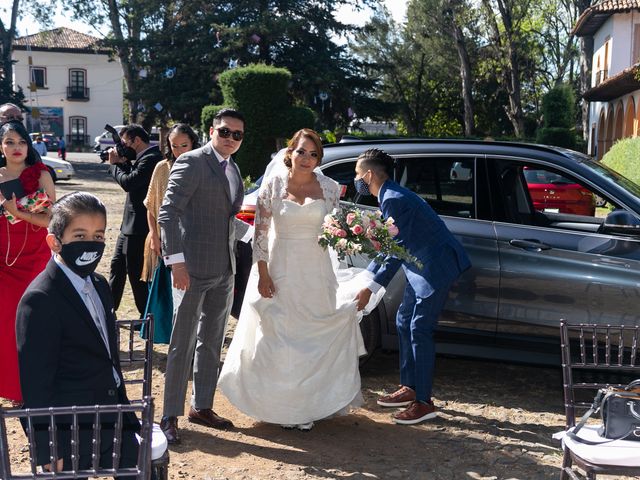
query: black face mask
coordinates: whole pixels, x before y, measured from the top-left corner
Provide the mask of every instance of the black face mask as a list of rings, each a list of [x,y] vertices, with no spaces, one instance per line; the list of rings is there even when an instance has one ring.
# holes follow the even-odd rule
[[[105,246],[105,242],[95,241],[80,241],[63,244],[59,254],[68,268],[81,277],[85,277],[94,272],[103,254]]]

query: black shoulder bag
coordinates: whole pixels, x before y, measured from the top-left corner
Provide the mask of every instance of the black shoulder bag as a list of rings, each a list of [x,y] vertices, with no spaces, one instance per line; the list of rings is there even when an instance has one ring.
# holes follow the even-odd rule
[[[575,441],[591,445],[596,445],[622,439],[640,441],[640,378],[633,381],[622,389],[610,387],[599,390],[590,408],[583,416],[575,427],[566,434]],[[602,442],[595,442],[581,438],[576,434],[583,427],[590,416],[597,412],[601,413],[603,424],[599,432],[600,437],[608,439]]]

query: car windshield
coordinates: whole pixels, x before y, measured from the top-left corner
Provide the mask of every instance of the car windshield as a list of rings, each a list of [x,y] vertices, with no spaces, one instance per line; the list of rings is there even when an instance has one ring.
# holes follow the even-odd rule
[[[600,162],[594,161],[587,157],[587,161],[580,155],[574,152],[577,159],[583,161],[584,164],[599,175],[621,186],[635,196],[640,198],[640,185],[627,178]]]

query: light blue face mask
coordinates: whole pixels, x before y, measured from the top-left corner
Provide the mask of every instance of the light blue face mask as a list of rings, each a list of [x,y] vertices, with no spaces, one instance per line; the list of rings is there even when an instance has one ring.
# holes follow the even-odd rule
[[[356,190],[360,195],[367,196],[371,195],[371,193],[369,189],[369,185],[365,182],[363,178],[359,178],[354,178],[354,185]]]

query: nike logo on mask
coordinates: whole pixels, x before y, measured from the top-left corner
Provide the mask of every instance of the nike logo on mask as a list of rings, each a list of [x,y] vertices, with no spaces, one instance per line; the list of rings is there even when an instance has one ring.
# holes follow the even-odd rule
[[[85,266],[92,263],[97,260],[99,256],[98,252],[84,252],[80,257],[76,259],[75,264],[79,266]]]

